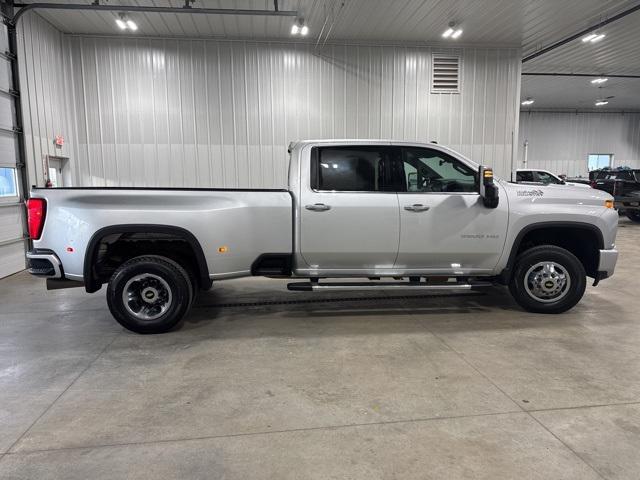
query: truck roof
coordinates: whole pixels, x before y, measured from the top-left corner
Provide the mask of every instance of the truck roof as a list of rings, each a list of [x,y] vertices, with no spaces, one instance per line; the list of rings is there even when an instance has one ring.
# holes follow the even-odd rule
[[[328,144],[348,144],[358,145],[377,144],[407,146],[418,146],[427,147],[453,154],[455,156],[461,157],[472,164],[478,166],[479,164],[461,153],[435,141],[412,141],[404,140],[382,139],[306,139],[290,142],[288,148],[289,154],[295,148],[310,144],[315,144],[319,143]]]

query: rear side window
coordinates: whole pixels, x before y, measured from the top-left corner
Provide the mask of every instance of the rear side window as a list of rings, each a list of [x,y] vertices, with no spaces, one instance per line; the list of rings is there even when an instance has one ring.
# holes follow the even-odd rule
[[[315,147],[312,152],[312,172],[311,185],[314,190],[326,191],[361,192],[371,192],[393,190],[388,187],[387,175],[388,161],[388,148],[384,147]]]
[[[534,172],[528,171],[519,171],[521,172],[516,172],[516,181],[519,182],[534,182],[533,173]]]

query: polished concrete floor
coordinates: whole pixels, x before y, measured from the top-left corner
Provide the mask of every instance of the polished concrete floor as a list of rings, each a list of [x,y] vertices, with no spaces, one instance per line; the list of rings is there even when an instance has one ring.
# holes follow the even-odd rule
[[[517,308],[503,288],[481,293],[406,296],[375,293],[288,294],[283,280],[251,279],[226,282],[201,296],[181,330],[159,336],[139,336],[122,330],[109,315],[102,292],[89,296],[79,289],[45,292],[43,282],[22,273],[0,281],[0,479],[117,479],[121,478],[294,479],[639,479],[640,471],[640,227],[622,218],[618,241],[621,256],[616,276],[589,290],[580,305],[562,316],[545,316],[526,313]]]

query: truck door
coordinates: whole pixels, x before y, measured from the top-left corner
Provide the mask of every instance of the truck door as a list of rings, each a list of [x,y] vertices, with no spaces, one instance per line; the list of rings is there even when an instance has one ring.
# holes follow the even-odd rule
[[[388,145],[376,146],[365,145],[361,146],[337,146],[313,147],[311,153],[310,178],[302,179],[300,206],[300,247],[302,258],[312,270],[341,270],[356,273],[360,270],[392,268],[398,251],[399,231],[399,211],[397,194],[390,180],[390,149]]]
[[[395,265],[396,269],[417,269],[434,273],[484,273],[492,271],[502,254],[508,222],[508,205],[504,194],[497,208],[493,209],[484,206],[477,190],[476,171],[465,163],[440,150],[420,147],[398,147],[395,151],[394,171],[399,178],[398,183],[401,226],[399,253]]]

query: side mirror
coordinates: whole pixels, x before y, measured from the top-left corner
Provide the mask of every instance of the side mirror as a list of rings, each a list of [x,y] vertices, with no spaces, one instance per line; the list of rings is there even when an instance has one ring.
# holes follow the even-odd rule
[[[499,203],[499,192],[498,187],[494,184],[493,173],[492,169],[484,166],[479,166],[479,192],[484,204],[488,208],[496,208]]]

